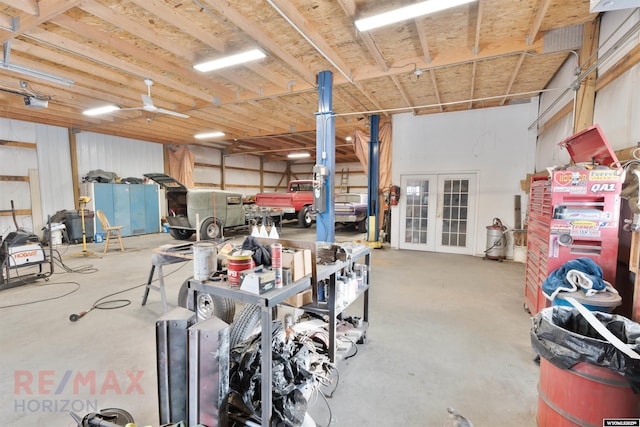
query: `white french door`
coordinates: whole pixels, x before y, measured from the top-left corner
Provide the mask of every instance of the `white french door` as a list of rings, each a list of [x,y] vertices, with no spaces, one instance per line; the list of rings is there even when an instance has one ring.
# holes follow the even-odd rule
[[[400,221],[400,231],[399,248],[404,249],[466,254],[473,254],[474,234],[474,222],[476,205],[477,175],[473,173],[441,174],[407,175],[401,176]]]

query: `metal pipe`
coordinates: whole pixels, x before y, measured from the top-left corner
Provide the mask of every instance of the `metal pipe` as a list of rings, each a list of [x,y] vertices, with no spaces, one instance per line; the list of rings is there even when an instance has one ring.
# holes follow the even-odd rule
[[[494,96],[479,98],[433,104],[416,106],[402,107],[387,109],[365,111],[357,112],[334,114],[335,117],[355,115],[367,115],[388,112],[396,112],[415,109],[433,108],[442,106],[446,106],[466,103],[499,99],[505,98],[505,95]],[[533,91],[523,92],[515,94],[506,95],[507,98],[512,97],[538,94],[551,91],[560,90],[560,88],[555,88],[551,89],[546,89]]]
[[[602,55],[587,68],[583,73],[579,75],[567,89],[546,109],[541,113],[540,113],[538,117],[528,128],[530,130],[537,126],[541,120],[560,100],[569,90],[577,90],[583,80],[587,78],[600,64],[608,59],[616,50],[636,33],[640,28],[640,20],[632,27]],[[616,29],[615,33],[620,29],[622,25]]]

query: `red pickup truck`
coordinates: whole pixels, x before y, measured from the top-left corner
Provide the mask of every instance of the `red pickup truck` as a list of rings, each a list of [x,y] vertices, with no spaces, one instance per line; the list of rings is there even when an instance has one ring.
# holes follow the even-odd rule
[[[306,228],[310,227],[313,221],[313,216],[311,212],[313,204],[313,180],[295,180],[289,182],[287,193],[260,193],[256,195],[256,205],[263,207],[283,209],[283,219],[298,219],[298,223],[302,226]]]

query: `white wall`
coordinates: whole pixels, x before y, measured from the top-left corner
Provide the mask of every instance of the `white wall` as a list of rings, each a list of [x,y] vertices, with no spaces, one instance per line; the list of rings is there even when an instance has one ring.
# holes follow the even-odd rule
[[[41,208],[39,213],[44,220],[59,210],[73,208],[73,192],[69,154],[68,134],[66,129],[52,126],[48,126],[8,119],[0,119],[0,139],[11,141],[33,143],[37,144],[37,162],[34,163],[31,155],[24,156],[24,149],[21,154],[11,159],[0,159],[0,175],[25,175],[24,170],[37,167],[39,179],[40,201]],[[0,217],[0,234],[5,235],[15,229],[11,217]],[[41,230],[34,230],[31,217],[21,216],[18,220],[19,225],[28,230],[39,234]],[[16,209],[29,206],[34,210],[37,206],[32,206],[27,196],[25,201],[23,195],[14,195],[21,199],[16,204]],[[8,197],[3,191],[0,209],[10,209],[10,199],[4,200]],[[23,172],[14,173],[18,169]]]
[[[79,182],[89,171],[100,169],[109,172],[114,172],[121,178],[133,177],[138,178],[143,178],[144,173],[164,172],[163,149],[161,144],[154,143],[120,137],[87,132],[82,132],[76,135],[76,143],[78,155],[78,164]]]
[[[478,188],[476,228],[474,232],[474,254],[482,255],[486,247],[486,226],[491,225],[493,218],[500,217],[506,226],[512,228],[514,220],[514,195],[523,195],[520,186],[520,180],[533,171],[536,133],[527,129],[537,115],[538,104],[535,98],[531,103],[469,111],[418,116],[409,114],[393,115],[392,184],[399,185],[401,175],[452,172],[477,172],[479,177]],[[392,211],[392,247],[397,248],[399,244],[399,212],[395,207]]]

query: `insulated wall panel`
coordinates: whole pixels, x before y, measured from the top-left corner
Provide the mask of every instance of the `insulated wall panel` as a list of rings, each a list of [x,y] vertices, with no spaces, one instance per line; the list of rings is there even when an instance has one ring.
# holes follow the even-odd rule
[[[142,178],[144,173],[164,171],[163,149],[161,144],[87,132],[83,132],[76,135],[78,158],[78,165],[79,181],[90,171],[100,169],[115,173],[122,178],[133,177]]]

